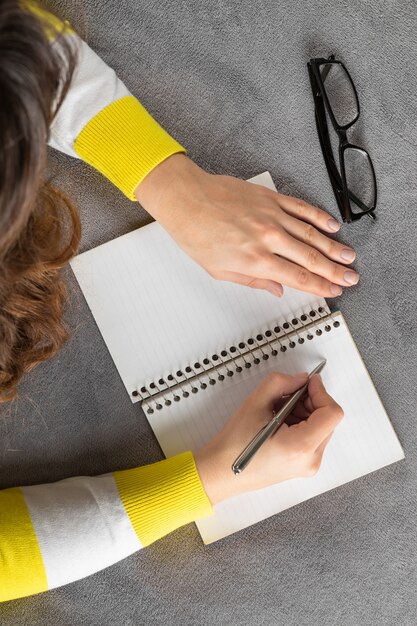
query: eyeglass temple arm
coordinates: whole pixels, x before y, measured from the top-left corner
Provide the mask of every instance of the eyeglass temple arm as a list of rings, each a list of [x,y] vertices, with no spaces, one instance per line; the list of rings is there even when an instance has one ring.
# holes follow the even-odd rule
[[[313,94],[315,109],[315,119],[320,142],[323,153],[328,156],[328,164],[332,167],[333,174],[341,187],[341,180],[334,158],[333,152],[329,138],[328,126],[326,121],[325,108],[320,89],[319,88],[311,66],[312,65],[308,64],[309,76]]]
[[[310,63],[308,65],[309,76],[315,105],[315,119],[320,143],[325,162],[336,199],[341,213],[344,214],[344,208],[341,197],[342,193],[342,181],[335,162],[333,152],[329,138],[328,127],[325,115],[325,109],[321,94]]]

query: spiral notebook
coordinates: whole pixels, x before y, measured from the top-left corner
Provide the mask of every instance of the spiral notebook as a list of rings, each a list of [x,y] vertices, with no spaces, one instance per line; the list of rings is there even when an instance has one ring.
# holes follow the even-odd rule
[[[215,435],[248,393],[273,369],[288,373],[310,370],[324,357],[328,361],[321,377],[329,391],[344,409],[346,415],[326,449],[320,471],[313,477],[296,479],[234,498],[217,505],[213,516],[196,522],[204,543],[210,543],[308,499],[404,458],[402,449],[340,311],[331,312],[324,299],[288,288],[281,300],[269,294],[230,283],[216,281],[181,251],[167,233],[155,222],[78,256],[70,263],[132,402],[140,402],[166,457],[188,450],[196,451]],[[264,173],[251,181],[275,189],[270,174]],[[368,488],[363,482],[359,489]]]

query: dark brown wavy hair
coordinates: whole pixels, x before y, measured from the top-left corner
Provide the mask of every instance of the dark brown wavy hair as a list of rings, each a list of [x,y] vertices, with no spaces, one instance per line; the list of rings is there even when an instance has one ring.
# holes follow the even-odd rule
[[[59,271],[77,251],[80,238],[80,223],[78,213],[64,194],[44,180],[49,127],[68,89],[76,62],[75,51],[61,33],[52,33],[52,27],[17,0],[1,0],[0,5],[0,348],[0,402],[12,399],[16,396],[16,387],[24,373],[56,353],[69,335],[62,319],[66,290]],[[56,40],[51,46],[51,36]]]

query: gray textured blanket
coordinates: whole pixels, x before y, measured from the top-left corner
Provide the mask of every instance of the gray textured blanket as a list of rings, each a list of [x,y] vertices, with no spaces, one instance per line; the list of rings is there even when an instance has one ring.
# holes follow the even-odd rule
[[[357,249],[360,286],[346,291],[339,303],[405,450],[406,460],[303,504],[206,548],[193,524],[179,530],[145,550],[89,578],[60,589],[0,606],[1,626],[183,625],[388,626],[415,626],[417,606],[417,305],[416,202],[417,82],[416,7],[411,0],[358,1],[222,0],[88,0],[80,2],[57,0],[49,5],[71,22],[169,132],[187,147],[192,158],[209,170],[246,178],[269,169],[279,190],[302,197],[338,215],[317,139],[306,62],[311,57],[335,53],[349,67],[359,92],[363,112],[352,136],[372,153],[379,185],[378,222],[365,221],[343,228],[339,237]],[[0,412],[0,487],[28,484],[82,474],[97,474],[161,459],[161,451],[138,405],[132,405],[73,277],[68,270],[71,295],[68,316],[74,330],[71,341],[54,360],[36,369],[26,380],[19,400]],[[79,207],[84,227],[82,250],[87,249],[148,222],[150,217],[84,163],[51,152],[50,167],[56,182],[69,192]]]

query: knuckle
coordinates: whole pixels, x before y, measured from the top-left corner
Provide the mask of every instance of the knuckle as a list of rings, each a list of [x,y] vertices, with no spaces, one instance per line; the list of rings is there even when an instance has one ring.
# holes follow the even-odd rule
[[[316,229],[310,224],[309,224],[305,226],[304,231],[304,241],[307,243],[311,243],[315,238],[316,233]]]
[[[339,254],[340,248],[340,243],[339,245],[336,241],[329,239],[328,238],[327,251],[327,255],[330,257],[338,257],[341,255]]]
[[[271,383],[278,383],[281,379],[281,375],[279,372],[275,371],[272,371],[268,376],[267,380]]]
[[[300,268],[297,273],[297,275],[296,280],[298,285],[303,286],[304,286],[308,283],[309,279],[309,273],[306,269],[302,268]]]
[[[277,230],[273,225],[267,224],[263,224],[263,225],[259,227],[260,239],[265,243],[269,243],[272,238],[276,238],[277,234]]]
[[[259,227],[259,237],[263,244],[269,245],[272,243],[279,246],[282,244],[283,236],[283,231],[281,227],[270,223],[266,223]]]
[[[339,267],[336,263],[332,263],[331,266],[331,273],[333,282],[336,282],[340,280],[341,279],[341,275],[344,270]]]
[[[323,221],[324,218],[327,222],[327,219],[330,217],[320,209],[316,207],[311,207],[310,211],[310,215],[316,224],[320,225]]]
[[[296,208],[301,212],[306,213],[307,213],[308,206],[306,202],[303,200],[299,198],[294,198]]]
[[[307,255],[307,263],[309,267],[315,267],[319,262],[321,258],[321,254],[318,250],[314,248],[310,248]]]

